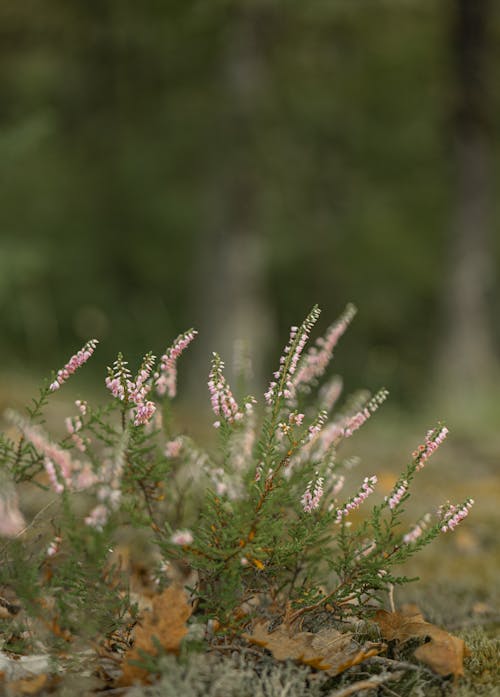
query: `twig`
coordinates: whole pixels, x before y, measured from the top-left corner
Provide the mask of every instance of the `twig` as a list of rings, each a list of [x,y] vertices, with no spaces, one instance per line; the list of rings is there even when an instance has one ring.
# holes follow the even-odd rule
[[[400,679],[403,675],[403,671],[392,673],[381,673],[380,675],[376,675],[366,680],[359,681],[342,689],[330,693],[325,697],[347,697],[363,690],[372,690],[387,682]]]
[[[389,592],[388,590],[390,608],[392,613],[396,612],[394,600],[394,584],[390,583],[389,586]]]

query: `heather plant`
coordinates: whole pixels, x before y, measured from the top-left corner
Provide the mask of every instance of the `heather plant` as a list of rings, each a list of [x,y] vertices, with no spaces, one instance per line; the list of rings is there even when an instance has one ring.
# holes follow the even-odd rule
[[[321,311],[315,306],[300,326],[293,327],[263,400],[234,394],[225,376],[223,359],[214,352],[207,385],[219,445],[209,453],[189,436],[176,430],[172,407],[177,391],[177,360],[197,335],[193,329],[183,333],[158,359],[148,352],[134,375],[122,353],[110,367],[105,382],[110,395],[109,403],[99,408],[79,399],[65,421],[65,436],[56,440],[44,429],[44,410],[74,372],[89,360],[98,343],[92,339],[45,384],[24,414],[9,411],[10,431],[0,437],[1,475],[4,479],[0,501],[0,534],[7,538],[0,550],[0,585],[11,589],[55,646],[75,635],[92,640],[132,624],[138,611],[130,595],[127,568],[111,554],[120,528],[149,529],[157,551],[151,576],[159,591],[180,577],[189,590],[195,610],[193,617],[234,636],[257,616],[292,623],[326,607],[341,619],[367,617],[383,604],[395,586],[409,581],[396,568],[440,535],[453,530],[470,511],[471,498],[457,505],[447,502],[408,527],[403,515],[414,479],[449,433],[441,423],[429,430],[387,496],[368,508],[367,500],[377,491],[376,473],[357,482],[357,490],[350,497],[343,494],[348,477],[356,482],[353,458],[342,458],[341,447],[374,413],[388,396],[384,388],[372,396],[361,392],[336,409],[342,386],[338,376],[324,381],[335,347],[356,313],[352,304],[311,347],[306,348]],[[26,525],[18,502],[29,485],[49,494],[43,508],[50,520],[50,535],[35,534],[37,517]],[[21,622],[9,641],[36,641],[33,625],[27,632]]]

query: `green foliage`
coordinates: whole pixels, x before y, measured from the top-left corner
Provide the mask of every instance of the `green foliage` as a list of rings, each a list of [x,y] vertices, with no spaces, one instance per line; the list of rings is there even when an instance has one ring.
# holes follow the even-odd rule
[[[357,511],[374,492],[376,476],[366,477],[354,495],[343,498],[341,492],[351,461],[338,458],[338,449],[377,409],[387,396],[385,391],[348,400],[337,415],[330,413],[339,391],[337,381],[327,383],[327,390],[316,390],[339,339],[352,319],[354,308],[350,307],[306,352],[306,342],[320,313],[316,306],[300,327],[294,327],[265,397],[262,413],[258,415],[253,397],[246,397],[239,405],[224,376],[222,360],[215,354],[208,384],[220,444],[210,456],[185,435],[176,433],[168,394],[175,394],[176,361],[196,333],[192,331],[179,336],[156,367],[155,357],[148,352],[134,377],[121,353],[105,381],[114,398],[109,406],[95,409],[82,400],[76,401],[77,415],[66,418],[67,435],[55,442],[42,430],[42,410],[60,383],[46,384],[25,417],[11,411],[9,417],[21,435],[2,439],[2,471],[14,482],[32,483],[50,494],[52,537],[41,541],[22,532],[14,490],[4,489],[1,525],[13,539],[1,548],[0,583],[12,588],[29,611],[52,627],[54,645],[76,634],[87,639],[112,633],[132,623],[136,610],[129,596],[127,574],[111,555],[117,532],[124,526],[151,531],[158,551],[157,570],[150,570],[160,588],[172,582],[172,569],[187,567],[198,616],[216,620],[223,630],[234,635],[256,615],[288,611],[292,619],[329,605],[340,619],[370,614],[394,586],[411,580],[396,574],[394,568],[418,552],[444,529],[452,529],[467,514],[470,503],[442,506],[431,523],[429,515],[409,531],[402,529],[401,518],[413,478],[448,433],[443,426],[430,431],[388,496],[359,521]],[[87,359],[79,351],[59,373]]]

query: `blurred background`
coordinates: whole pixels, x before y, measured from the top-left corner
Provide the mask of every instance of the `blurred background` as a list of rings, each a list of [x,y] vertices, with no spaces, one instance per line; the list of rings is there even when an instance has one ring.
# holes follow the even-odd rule
[[[255,394],[259,394],[276,365],[291,324],[299,324],[315,302],[323,308],[316,337],[353,301],[360,311],[338,348],[332,370],[344,376],[345,390],[389,388],[391,399],[353,440],[352,451],[362,456],[362,470],[351,478],[355,489],[362,474],[378,473],[382,494],[389,491],[413,449],[439,418],[448,423],[452,436],[419,478],[409,512],[415,518],[447,500],[477,499],[471,517],[453,536],[444,536],[410,572],[434,584],[440,577],[455,607],[469,608],[471,603],[454,600],[473,591],[490,604],[500,600],[498,539],[500,484],[499,472],[500,222],[500,3],[493,0],[77,0],[0,0],[0,409],[27,403],[40,379],[59,367],[92,336],[102,342],[91,361],[51,402],[53,426],[61,428],[75,396],[104,395],[103,373],[121,349],[134,367],[148,349],[159,355],[179,333],[193,326],[201,332],[179,364],[179,397],[184,428],[191,432],[212,430],[206,382],[212,350],[225,357],[230,376],[234,341],[241,338],[253,357]]]
[[[324,330],[351,300],[360,312],[338,351],[338,369],[348,389],[388,387],[393,408],[405,414],[428,411],[470,430],[497,422],[500,326],[499,234],[500,5],[492,0],[182,0],[130,2],[126,0],[0,2],[0,253],[1,371],[4,393],[56,369],[91,336],[102,341],[85,379],[97,382],[120,349],[133,365],[147,349],[159,355],[178,333],[194,325],[201,334],[183,361],[182,392],[203,395],[211,350],[217,350],[230,362],[235,338],[245,340],[254,359],[255,391],[265,384],[293,324],[298,324],[315,302],[324,309],[318,330]]]

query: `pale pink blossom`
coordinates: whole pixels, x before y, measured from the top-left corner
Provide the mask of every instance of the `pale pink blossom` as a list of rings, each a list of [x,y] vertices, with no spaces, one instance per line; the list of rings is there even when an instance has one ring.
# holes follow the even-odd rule
[[[323,385],[319,391],[319,396],[321,408],[328,412],[330,412],[337,401],[342,391],[343,383],[340,377],[336,376],[324,385]]]
[[[170,539],[173,544],[183,546],[192,544],[194,538],[192,533],[188,528],[183,530],[178,530],[173,533]]]
[[[385,497],[385,501],[386,500],[391,510],[396,508],[407,491],[408,487],[408,483],[406,480],[402,480],[398,488],[393,491],[390,497]]]
[[[92,527],[101,532],[107,522],[109,514],[109,510],[104,504],[99,504],[93,508],[89,515],[84,519],[85,524],[90,527]]]
[[[289,421],[290,425],[294,425],[298,426],[302,425],[305,416],[303,413],[299,413],[295,411],[289,414]]]
[[[314,422],[308,427],[308,439],[311,441],[316,438],[316,437],[321,431],[326,421],[328,416],[326,411],[320,411]]]
[[[403,537],[403,544],[410,544],[414,542],[419,539],[427,527],[431,519],[431,516],[428,512],[424,517],[413,526]]]
[[[168,442],[165,445],[164,453],[166,457],[170,459],[178,457],[182,449],[183,442],[182,442],[182,438],[178,437]]]
[[[215,415],[221,417],[228,423],[241,420],[243,415],[223,374],[224,364],[220,357],[217,353],[213,353],[212,366],[209,375],[208,387],[212,409]],[[220,421],[216,421],[213,426],[217,429],[220,425]]]
[[[87,408],[88,406],[87,401],[83,400],[76,400],[75,403],[76,406],[80,412],[82,416],[85,416],[87,412]]]
[[[64,367],[57,372],[56,379],[51,383],[50,388],[51,391],[55,391],[80,367],[91,357],[98,343],[97,339],[92,339],[85,344],[83,348],[70,358]]]
[[[345,482],[345,476],[343,475],[336,475],[335,482],[331,492],[332,496],[336,496],[343,489]]]
[[[137,404],[136,411],[134,422],[134,425],[139,426],[137,425],[146,424],[151,418],[156,410],[156,406],[152,400]]]
[[[426,461],[438,448],[445,439],[449,432],[445,426],[438,428],[429,430],[427,433],[424,444],[420,445],[413,453],[413,457],[416,464],[416,472],[423,468]]]
[[[56,555],[59,552],[61,543],[62,543],[62,538],[59,536],[55,536],[51,542],[49,544],[46,552],[47,556],[52,557]]]
[[[388,395],[388,391],[385,389],[381,389],[376,393],[374,397],[370,399],[364,408],[349,418],[343,429],[343,437],[349,437],[364,424],[386,399]]]
[[[339,319],[333,324],[328,329],[324,336],[317,339],[314,346],[309,349],[302,362],[300,368],[297,372],[293,380],[295,389],[300,386],[306,389],[323,375],[332,358],[334,349],[339,339],[343,335],[356,313],[356,308],[352,305],[348,305]]]
[[[337,510],[336,517],[336,522],[340,522],[344,516],[348,515],[348,513],[356,509],[374,492],[374,488],[378,480],[376,476],[371,476],[364,479],[362,486],[358,493],[343,507]]]
[[[308,513],[318,508],[324,493],[323,485],[324,481],[324,477],[317,477],[316,481],[310,480],[301,499],[301,503],[304,511]]]
[[[272,405],[275,400],[283,397],[290,402],[294,399],[296,390],[295,381],[293,377],[296,371],[298,363],[310,334],[311,330],[318,319],[320,314],[319,308],[315,305],[300,328],[292,325],[290,332],[289,340],[279,361],[280,365],[278,370],[274,374],[275,380],[271,381],[269,387],[264,396],[267,404]]]
[[[104,382],[115,398],[121,401],[135,405],[132,415],[136,426],[147,424],[156,412],[156,406],[153,402],[146,399],[151,389],[150,377],[154,366],[155,358],[154,354],[148,353],[144,357],[135,379],[133,379],[127,366],[127,362],[123,360],[123,356],[120,353],[112,368],[108,368],[108,376]]]
[[[456,506],[450,505],[442,521],[441,531],[444,532],[452,531],[468,514],[474,502],[473,498],[469,498],[460,506]]]
[[[68,417],[65,420],[66,429],[70,435],[71,439],[75,445],[76,448],[82,452],[85,452],[86,448],[85,442],[82,438],[78,433],[82,428],[83,426],[81,419],[78,417],[74,418]]]
[[[198,332],[195,330],[191,329],[186,332],[178,336],[171,347],[167,349],[160,359],[160,368],[159,372],[155,374],[155,385],[157,393],[161,396],[166,394],[171,398],[176,397],[177,387],[177,361],[180,356],[187,347],[193,340]]]
[[[69,450],[61,448],[60,446],[52,442],[38,429],[33,427],[23,419],[17,415],[11,413],[11,418],[23,433],[27,441],[31,443],[37,451],[44,456],[44,466],[52,488],[57,493],[62,493],[65,488],[72,489],[80,489],[79,478],[81,472],[90,466],[72,458]],[[81,481],[89,481],[85,474]]]

